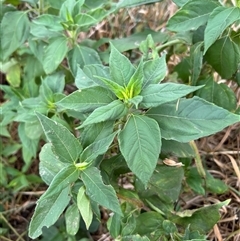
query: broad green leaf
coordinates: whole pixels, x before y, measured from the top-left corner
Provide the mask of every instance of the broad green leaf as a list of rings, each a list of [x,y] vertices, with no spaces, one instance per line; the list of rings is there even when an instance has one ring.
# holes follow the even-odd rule
[[[236,110],[237,106],[237,99],[235,94],[232,89],[229,88],[226,84],[222,83],[219,84],[215,82],[212,78],[207,78],[209,79],[197,81],[199,82],[197,83],[201,85],[205,85],[204,87],[199,90],[196,91],[195,95],[196,95],[223,108],[228,109],[226,110],[232,111]]]
[[[75,81],[75,85],[76,85],[78,89],[82,89],[89,88],[94,86],[98,86],[97,85],[89,76],[87,76],[81,68],[77,66]]]
[[[59,171],[50,184],[50,185],[45,193],[43,194],[39,200],[46,198],[61,192],[61,190],[62,190],[69,186],[77,180],[79,176],[79,172],[76,168],[75,165],[68,165]]]
[[[181,7],[189,1],[187,0],[173,0],[174,3],[179,7]]]
[[[144,63],[143,70],[144,75],[143,84],[142,88],[144,89],[146,87],[150,84],[156,84],[162,81],[166,75],[167,71],[167,67],[166,63],[165,56],[162,56],[162,57],[152,60],[150,60]]]
[[[40,153],[39,156],[40,159],[39,170],[40,175],[44,182],[49,186],[53,179],[57,174],[57,173],[65,167],[66,167],[66,164],[58,160],[57,156],[53,153],[51,144],[50,143],[46,143],[42,148]]]
[[[89,26],[89,27],[94,24],[98,22],[98,20],[89,14],[85,13],[81,13],[77,15],[74,20],[77,25],[81,27]]]
[[[140,93],[142,89],[143,79],[144,75],[143,74],[143,62],[141,61],[135,72],[131,78],[125,90],[130,98],[132,98],[136,96]]]
[[[136,227],[136,218],[134,214],[128,214],[128,216],[123,219],[122,223],[123,223],[122,225],[121,236],[126,236],[131,235],[134,231]]]
[[[24,65],[24,73],[26,77],[25,78],[29,80],[35,80],[35,78],[40,76],[44,75],[44,72],[42,64],[38,59],[34,56],[29,55],[26,60],[26,63]],[[31,83],[30,88],[32,84],[33,83]]]
[[[229,204],[230,200],[226,200],[226,201],[218,203],[204,207],[198,209],[192,210],[186,210],[182,212],[178,212],[174,214],[173,215],[171,219],[174,223],[178,224],[186,228],[190,223],[190,230],[196,230],[203,234],[207,233],[219,220],[220,218],[219,210],[222,206],[227,205]]]
[[[118,214],[122,215],[122,211],[121,211],[119,202],[116,195],[115,191],[112,186],[104,184],[99,170],[95,167],[90,167],[82,171],[81,176],[83,182],[86,188],[86,193],[90,199],[107,208]]]
[[[49,88],[50,88],[53,93],[62,93],[64,89],[65,85],[65,76],[63,72],[58,72],[47,76],[44,80]]]
[[[141,213],[136,219],[137,222],[135,231],[133,232],[141,235],[146,235],[156,231],[157,230],[161,230],[162,228],[162,224],[165,219],[165,218],[162,217],[162,215],[156,212],[152,211],[148,211],[148,212]]]
[[[23,146],[30,152],[31,156],[32,157],[36,157],[39,141],[39,139],[38,138],[34,140],[29,138],[26,134],[25,129],[25,127],[26,123],[20,123],[18,127],[18,133],[22,146]]]
[[[110,91],[102,87],[98,86],[93,86],[95,87],[87,88],[82,90],[78,90],[76,91],[64,98],[60,101],[56,103],[56,105],[60,111],[68,109],[73,110],[80,112],[89,112],[99,107],[104,106],[108,104],[114,100],[114,97]]]
[[[66,55],[68,50],[68,40],[66,37],[62,36],[63,37],[52,38],[50,41],[49,45],[46,47],[43,58],[43,65],[44,71],[48,74],[52,73],[53,71],[57,69],[57,68],[61,63]]]
[[[202,67],[203,53],[202,49],[203,43],[201,42],[192,46],[190,50],[190,54],[191,68],[191,85],[195,86],[197,85],[197,81],[200,75]]]
[[[111,216],[110,217],[107,222],[107,227],[110,233],[111,237],[116,238],[120,235],[121,225],[121,216],[118,214],[115,213]]]
[[[215,9],[214,10],[210,16],[205,30],[204,37],[204,54],[206,53],[209,48],[217,39],[224,31],[225,29],[235,22],[240,19],[240,8],[238,7],[231,7],[229,8],[219,7]]]
[[[129,59],[122,54],[115,48],[113,44],[111,44],[111,51],[109,60],[110,70],[110,74],[112,78],[112,80],[121,86],[127,86],[127,85],[135,71],[135,69],[134,67],[129,60]]]
[[[46,39],[56,38],[60,38],[62,37],[62,33],[58,31],[52,30],[43,25],[38,25],[34,23],[31,23],[30,33],[35,37],[40,40],[46,41]]]
[[[126,236],[122,238],[122,241],[150,241],[150,239],[146,236],[141,236],[137,234],[136,235],[132,235]]]
[[[205,24],[208,20],[209,16],[214,9],[220,5],[217,1],[211,0],[200,0],[202,1],[189,0],[188,2],[181,7],[181,9],[176,12],[170,19],[167,24],[167,28],[172,31],[181,32],[183,32],[191,30],[195,30],[200,26]]]
[[[228,187],[222,180],[215,178],[208,172],[206,172],[207,176],[206,174],[206,183],[207,189],[211,192],[218,194],[222,194],[227,192],[229,188]]]
[[[63,4],[65,1],[66,0],[61,0],[57,1],[53,0],[47,0],[47,1],[50,5],[51,7],[56,9],[60,9]]]
[[[25,132],[26,136],[33,140],[40,139],[41,136],[43,132],[42,133],[42,128],[39,122],[36,117],[36,120],[32,122],[26,122],[24,128],[25,126]]]
[[[56,193],[43,199],[41,198],[37,201],[37,205],[33,216],[30,223],[29,230],[29,236],[33,239],[37,238],[38,237],[42,234],[42,229],[44,226],[49,227],[53,225],[58,219],[68,204],[70,200],[69,192],[69,188],[62,189],[60,193]]]
[[[197,90],[203,86],[196,86],[198,87],[180,84],[170,83],[165,83],[163,84],[151,84],[146,87],[141,93],[141,96],[143,96],[143,99],[140,105],[141,107],[146,108],[155,107],[160,105],[164,103],[170,102],[174,100],[176,100],[188,94]]]
[[[126,104],[119,100],[115,100],[109,104],[105,106],[100,107],[94,110],[81,125],[80,127],[82,128],[88,125],[111,120],[115,120],[119,119],[127,114],[128,110],[128,109],[126,106]]]
[[[6,74],[6,79],[11,86],[14,87],[19,87],[21,83],[21,67],[17,62],[16,64],[11,66],[8,70]]]
[[[100,58],[97,52],[93,49],[85,46],[77,45],[74,48],[69,51],[67,55],[68,63],[73,74],[75,76],[77,75],[78,67],[82,68],[86,65],[93,64],[101,64]]]
[[[193,167],[188,170],[187,169],[186,176],[186,181],[190,188],[196,193],[201,195],[205,195],[205,191],[202,178],[199,173],[196,167]]]
[[[43,128],[45,134],[47,138],[52,145],[53,150],[55,154],[59,159],[61,161],[65,163],[75,163],[78,158],[82,150],[82,147],[80,143],[68,129],[60,124],[54,121],[53,121],[45,116],[38,113],[37,112],[37,116],[40,121]]]
[[[78,232],[80,224],[80,214],[78,210],[78,208],[76,204],[72,204],[72,205],[68,207],[65,213],[66,230],[69,235],[73,235],[74,236]]]
[[[81,132],[80,138],[83,148],[84,148],[95,142],[105,138],[109,136],[112,132],[113,134],[114,121],[106,121],[98,123],[97,123],[93,125],[86,126]]]
[[[222,78],[227,78],[225,79],[231,78],[233,74],[237,71],[239,62],[240,62],[240,50],[239,45],[238,45],[234,42],[227,36],[216,41],[208,50],[205,56],[208,63],[220,74]]]
[[[181,189],[182,185],[181,183],[184,177],[184,171],[182,167],[174,167],[163,165],[158,165],[156,168],[156,172],[154,172],[150,180],[148,185],[151,190],[152,191],[153,191],[155,195],[159,196],[161,200],[163,200],[167,203],[173,203],[178,199]]]
[[[87,147],[84,149],[80,156],[80,161],[83,162],[90,162],[97,158],[100,155],[105,154],[107,151],[117,133],[118,132],[115,132],[109,135],[109,136],[102,139],[97,140],[92,143]]]
[[[120,0],[117,5],[117,8],[125,8],[136,7],[136,6],[148,4],[157,2],[161,2],[163,0],[158,1],[160,0]]]
[[[64,29],[61,24],[62,19],[58,16],[50,14],[42,14],[33,20],[32,22],[37,25],[44,26],[48,29],[52,31],[63,31]]]
[[[206,136],[213,134],[223,129],[228,126],[240,121],[240,116],[232,113],[226,110],[195,96],[190,99],[181,99],[178,101],[164,104],[158,107],[154,108],[147,112],[147,116],[155,119],[158,123],[161,131],[162,137],[168,140],[175,140],[181,142],[187,142]]]
[[[91,204],[89,198],[86,196],[85,191],[86,191],[84,186],[82,186],[79,190],[79,191],[77,195],[77,206],[85,223],[87,229],[89,229],[90,226],[92,222],[93,218],[93,213],[91,208]]]
[[[173,154],[174,156],[181,157],[194,157],[195,155],[195,153],[193,149],[189,143],[183,143],[172,140],[168,140],[162,139],[162,144],[161,153],[166,154]]]
[[[3,60],[5,60],[6,59],[26,41],[29,35],[29,20],[27,16],[27,12],[23,11],[14,11],[12,12],[7,12],[4,16],[1,23],[1,46],[3,54]]]
[[[156,121],[145,116],[136,115],[132,115],[128,120],[123,129],[120,133],[118,137],[120,150],[126,161],[129,167],[136,176],[146,185],[150,178],[156,166],[161,147],[161,136],[160,131],[158,125]]]
[[[130,103],[134,104],[136,108],[137,109],[138,109],[138,105],[142,102],[143,98],[143,96],[138,95],[132,98],[133,99],[128,99],[127,102]]]
[[[61,19],[63,19],[72,23],[74,23],[72,14],[73,14],[74,7],[76,3],[76,1],[74,0],[65,0],[65,1],[62,5],[59,12],[59,17],[60,15]]]

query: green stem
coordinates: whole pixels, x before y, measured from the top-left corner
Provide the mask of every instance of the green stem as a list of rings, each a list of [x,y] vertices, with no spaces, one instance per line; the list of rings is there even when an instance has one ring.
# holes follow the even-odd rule
[[[195,161],[197,169],[199,174],[202,178],[206,179],[206,173],[202,164],[201,156],[200,155],[197,147],[195,142],[194,141],[190,141],[190,145],[193,149],[195,153]]]
[[[156,47],[156,50],[159,52],[168,47],[179,43],[183,43],[183,41],[179,39],[175,39],[175,40],[170,41],[162,45]]]

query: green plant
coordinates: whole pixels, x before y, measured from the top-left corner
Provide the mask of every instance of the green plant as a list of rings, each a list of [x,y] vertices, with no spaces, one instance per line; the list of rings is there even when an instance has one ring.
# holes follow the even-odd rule
[[[239,20],[240,7],[223,6],[217,1],[173,1],[182,8],[167,22],[168,30],[176,32],[157,33],[152,31],[134,34],[125,39],[91,41],[86,39],[80,39],[81,34],[110,14],[122,8],[144,4],[147,1],[94,1],[70,0],[57,2],[49,1],[27,1],[29,9],[17,10],[17,6],[23,1],[16,1],[15,6],[3,4],[2,24],[2,68],[9,85],[0,85],[8,101],[1,106],[1,121],[2,135],[10,139],[9,126],[13,121],[18,122],[18,134],[22,144],[11,145],[10,153],[5,150],[3,168],[5,177],[13,170],[7,167],[9,155],[16,149],[22,148],[22,153],[25,164],[20,172],[13,175],[18,182],[18,176],[24,177],[24,182],[15,187],[15,192],[28,186],[27,175],[23,175],[28,169],[37,153],[40,140],[46,136],[48,143],[43,146],[40,153],[40,176],[49,187],[39,200],[29,228],[29,236],[34,239],[41,235],[45,238],[44,230],[54,230],[53,225],[57,220],[61,228],[64,213],[66,229],[63,233],[64,239],[75,240],[87,237],[87,232],[95,232],[100,222],[100,211],[104,209],[110,216],[107,226],[111,236],[117,240],[206,240],[206,234],[219,219],[218,210],[230,200],[194,210],[182,210],[178,203],[181,193],[189,189],[202,195],[208,190],[215,193],[223,193],[229,188],[223,183],[215,178],[204,168],[194,140],[217,132],[228,126],[240,121],[235,93],[226,85],[217,83],[214,78],[216,72],[222,77],[239,83],[239,64],[240,60],[239,31],[231,26]],[[167,62],[172,55],[184,53],[184,59],[173,68],[183,84],[175,83],[174,75],[167,75]],[[135,39],[139,41],[140,58],[128,58],[119,51],[136,50]],[[65,96],[64,91],[72,82],[79,89]],[[110,42],[110,51],[100,52],[98,47],[105,42]],[[168,158],[170,153],[180,158],[178,163]],[[1,182],[7,187],[7,178],[1,178]],[[125,188],[124,178],[132,188]],[[227,20],[220,26],[218,18]],[[196,166],[191,165],[194,157]]]
[[[42,177],[50,186],[38,201],[37,207],[30,226],[30,237],[35,238],[40,235],[43,226],[49,227],[55,222],[71,200],[72,218],[79,219],[80,213],[88,229],[94,217],[100,218],[98,204],[115,213],[109,222],[109,229],[114,238],[120,236],[122,240],[130,240],[140,234],[153,240],[173,237],[180,240],[189,240],[179,233],[176,224],[188,228],[189,223],[191,232],[205,233],[218,219],[217,209],[224,203],[192,212],[186,215],[174,213],[173,206],[180,192],[184,169],[164,166],[160,161],[159,157],[162,145],[160,140],[172,141],[186,143],[198,138],[211,134],[239,121],[239,116],[229,112],[198,97],[187,98],[182,97],[202,87],[194,87],[171,83],[157,83],[165,77],[166,69],[165,57],[141,61],[136,68],[133,64],[112,45],[109,61],[109,69],[96,65],[100,72],[93,76],[89,76],[84,73],[84,69],[96,66],[85,66],[79,79],[84,81],[77,82],[80,89],[67,96],[56,103],[57,109],[61,112],[70,110],[86,114],[79,127],[80,133],[79,138],[74,137],[65,126],[37,113],[47,139],[52,144],[46,144],[40,155]],[[126,190],[117,184],[120,174],[128,176],[130,171],[135,175],[131,177],[130,183],[134,186],[134,190]],[[204,223],[199,224],[199,217],[209,209],[213,211],[205,214]],[[141,213],[142,209],[148,205],[153,211]],[[141,224],[143,218],[147,227],[144,232]],[[51,170],[58,163],[59,169]],[[77,232],[79,227],[77,226],[73,233]],[[55,161],[51,160],[54,155]]]

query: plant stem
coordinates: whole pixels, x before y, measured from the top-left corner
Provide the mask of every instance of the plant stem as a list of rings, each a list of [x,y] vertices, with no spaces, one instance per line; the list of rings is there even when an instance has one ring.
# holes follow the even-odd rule
[[[18,238],[18,240],[24,241],[24,240],[21,236],[14,228],[15,227],[11,227],[13,226],[6,220],[4,216],[0,213],[0,219],[2,219],[9,227],[14,233]]]
[[[162,45],[156,47],[156,50],[159,52],[166,48],[167,47],[180,43],[183,43],[183,41],[179,39],[175,39],[175,40],[170,41]]]

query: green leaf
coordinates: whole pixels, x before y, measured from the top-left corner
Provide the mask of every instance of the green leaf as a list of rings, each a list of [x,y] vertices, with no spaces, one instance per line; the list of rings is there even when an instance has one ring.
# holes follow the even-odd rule
[[[53,153],[51,144],[50,143],[46,143],[42,148],[40,153],[39,156],[40,162],[39,167],[39,171],[40,175],[44,182],[49,186],[53,179],[57,174],[61,170],[65,167],[66,167],[66,164],[58,160],[57,156]]]
[[[102,139],[97,140],[92,143],[81,153],[80,157],[80,161],[83,162],[90,162],[97,158],[100,155],[105,154],[107,151],[117,133],[117,131],[113,133],[109,135],[109,136]]]
[[[203,182],[202,178],[199,173],[196,167],[193,167],[188,170],[187,169],[186,176],[186,181],[190,188],[196,193],[201,195],[205,195],[205,190],[203,186]]]
[[[64,89],[65,85],[65,76],[63,72],[56,72],[56,73],[49,75],[47,75],[47,76],[44,80],[49,88],[50,88],[53,93],[62,93]]]
[[[118,84],[113,81],[102,77],[96,76],[94,77],[96,77],[101,81],[103,86],[105,86],[115,94],[117,98],[118,97],[120,100],[127,99],[128,99],[128,95],[127,94],[124,87]]]
[[[6,79],[11,86],[14,87],[19,87],[21,83],[21,66],[17,63],[13,65],[8,69],[8,70],[6,74]]]
[[[161,2],[163,0],[158,1],[160,0],[120,0],[117,5],[117,8],[122,8],[135,7],[141,5],[153,3],[157,2]]]
[[[76,204],[72,204],[72,205],[68,207],[65,213],[66,230],[69,235],[73,235],[74,236],[78,232],[80,224],[80,214],[78,210],[78,208]]]
[[[161,133],[163,138],[170,140],[175,140],[181,142],[188,142],[192,140],[197,139],[201,137],[207,136],[217,132],[228,126],[240,121],[240,116],[234,114],[213,104],[206,101],[196,96],[190,99],[181,99],[176,102],[167,103],[155,108],[153,108],[147,112],[147,116],[151,117],[157,121],[160,127]]]
[[[94,87],[87,88],[82,90],[78,90],[69,95],[58,102],[56,104],[60,112],[61,111],[67,109],[74,110],[80,112],[89,112],[99,107],[104,106],[108,104],[114,100],[114,97],[110,91],[102,87],[98,86],[94,86]]]
[[[236,110],[237,106],[237,99],[235,94],[232,89],[227,86],[227,85],[223,83],[219,84],[215,82],[212,78],[208,78],[208,79],[198,81],[198,84],[202,85],[206,85],[204,87],[199,90],[196,91],[195,95],[196,95],[202,98],[219,106],[230,111],[232,111]]]
[[[134,67],[129,60],[129,59],[122,54],[111,44],[111,51],[109,61],[110,69],[110,73],[112,80],[121,86],[127,86],[127,85],[135,71],[135,69]]]
[[[222,180],[215,178],[208,172],[206,172],[207,176],[206,174],[206,185],[209,191],[217,194],[222,194],[227,192],[228,191],[228,187]]]
[[[120,235],[121,227],[121,216],[115,213],[111,216],[110,217],[107,222],[107,227],[110,233],[111,237],[116,238]]]
[[[44,226],[49,227],[53,225],[58,219],[68,204],[70,200],[69,191],[69,187],[63,189],[60,193],[56,193],[43,199],[41,198],[37,201],[37,205],[33,216],[30,223],[29,230],[29,236],[33,239],[37,238],[38,237],[42,234],[42,229]]]
[[[162,217],[162,215],[156,212],[152,211],[147,211],[149,212],[141,213],[136,219],[137,222],[136,227],[134,233],[139,233],[137,234],[144,235],[149,234],[156,231],[157,230],[162,229],[162,224],[165,218]]]
[[[168,140],[162,139],[162,146],[161,153],[166,154],[172,154],[178,157],[194,157],[195,155],[195,153],[193,149],[189,143],[183,143],[172,140]]]
[[[29,20],[27,16],[28,12],[22,11],[15,11],[11,12],[7,12],[4,16],[2,20],[1,27],[1,37],[2,35],[1,44],[3,56],[3,60],[7,59],[10,55],[22,45],[24,44],[24,43],[27,39],[29,35]]]
[[[97,52],[93,49],[85,46],[77,45],[71,50],[70,50],[68,54],[67,55],[68,63],[72,72],[74,76],[76,76],[78,69],[78,67],[82,68],[86,65],[91,64],[101,64],[101,61],[99,56]]]
[[[160,199],[166,202],[167,203],[173,203],[178,199],[181,189],[182,185],[182,181],[184,177],[184,171],[182,167],[174,167],[163,165],[158,165],[156,168],[156,172],[154,172],[149,182],[149,187],[152,192],[156,195],[160,197]]]
[[[93,218],[93,213],[91,208],[91,204],[89,199],[86,195],[85,192],[85,188],[83,185],[79,190],[79,191],[77,195],[77,206],[85,223],[87,229],[89,229],[90,226],[92,222]]]
[[[221,76],[221,77],[226,79],[231,78],[233,74],[237,71],[239,62],[240,62],[240,50],[239,45],[238,45],[234,42],[227,36],[216,41],[208,50],[205,56],[208,63],[212,65],[212,66]]]
[[[207,233],[219,220],[220,218],[219,210],[222,206],[227,205],[229,204],[230,200],[226,200],[226,201],[204,207],[198,209],[192,210],[186,210],[182,212],[179,212],[175,213],[171,219],[174,223],[178,224],[186,228],[190,223],[190,230],[196,230],[203,234]]]
[[[140,105],[141,107],[146,108],[155,107],[160,105],[164,103],[170,102],[174,100],[176,100],[188,94],[197,90],[203,86],[197,86],[197,87],[180,84],[170,83],[165,83],[163,84],[151,84],[146,87],[141,93],[141,96],[143,96],[143,99]]]
[[[141,236],[137,234],[136,235],[132,235],[123,237],[122,240],[123,241],[150,241],[150,239],[146,236]]]
[[[183,32],[191,30],[195,30],[200,26],[205,24],[208,20],[208,18],[211,13],[214,9],[220,5],[217,1],[211,0],[200,0],[202,1],[189,0],[186,4],[181,7],[181,9],[176,12],[170,19],[167,24],[167,28],[172,31],[181,32]]]
[[[62,19],[58,16],[50,14],[43,14],[34,19],[33,20],[32,22],[37,25],[44,26],[48,29],[52,31],[63,31],[64,29],[61,24]]]
[[[161,57],[156,59],[150,60],[144,63],[143,70],[144,76],[142,89],[148,86],[150,84],[156,84],[162,81],[166,75],[167,71],[167,67],[166,63],[165,56],[163,56]]]
[[[95,167],[90,167],[84,170],[83,170],[81,175],[82,181],[83,181],[86,188],[86,193],[89,197],[90,199],[107,208],[118,214],[122,215],[122,212],[120,208],[120,205],[117,198],[115,191],[112,186],[104,184],[99,170]]]
[[[112,134],[113,130],[114,121],[105,121],[103,122],[97,123],[93,125],[86,126],[82,131],[80,137],[80,138],[82,145],[84,148],[95,142],[96,142],[107,137],[111,134]]]
[[[105,106],[100,107],[94,110],[87,118],[82,124],[80,127],[82,128],[88,125],[97,123],[110,120],[115,120],[119,119],[127,114],[128,110],[128,109],[124,103],[122,101],[118,100],[115,100],[109,104]]]
[[[61,37],[53,38],[51,39],[49,45],[46,47],[43,58],[43,65],[44,71],[48,74],[52,73],[53,71],[57,69],[57,68],[61,63],[66,55],[68,51],[68,40],[66,37],[62,36],[63,37],[59,36]]]
[[[77,180],[79,176],[79,170],[76,169],[75,165],[68,165],[59,171],[50,184],[49,188],[47,190],[41,197],[39,200],[46,198],[61,192],[61,190],[62,190],[69,186]]]
[[[138,67],[133,75],[130,80],[125,90],[130,98],[132,98],[136,96],[140,93],[142,89],[143,79],[144,75],[143,74],[143,62],[141,61]]]
[[[191,75],[191,85],[196,86],[198,78],[199,78],[201,71],[202,67],[203,53],[202,49],[203,43],[201,42],[199,43],[197,43],[191,47],[190,51]]]
[[[136,115],[132,115],[128,120],[123,129],[120,133],[118,138],[119,142],[119,146],[122,153],[129,167],[138,178],[146,185],[150,178],[156,166],[161,147],[161,136],[160,131],[158,125],[154,120],[149,118],[145,116]]]
[[[76,162],[79,156],[79,155],[82,151],[82,147],[78,140],[74,137],[74,136],[67,128],[56,122],[55,122],[41,114],[38,113],[36,114],[43,128],[45,134],[47,138],[52,145],[53,150],[55,154],[59,159],[61,161],[65,163],[72,163]]]
[[[204,37],[204,54],[206,53],[208,49],[217,39],[223,32],[226,28],[235,22],[240,19],[240,8],[236,7],[231,7],[227,8],[221,7],[219,7],[215,9],[214,10],[211,14],[205,30]]]

